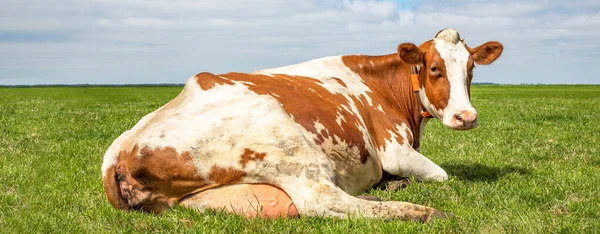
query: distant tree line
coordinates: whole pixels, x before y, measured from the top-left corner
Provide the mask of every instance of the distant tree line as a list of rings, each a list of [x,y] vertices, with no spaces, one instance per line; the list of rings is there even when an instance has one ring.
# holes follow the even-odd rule
[[[472,85],[498,85],[498,83],[488,82],[472,82]]]

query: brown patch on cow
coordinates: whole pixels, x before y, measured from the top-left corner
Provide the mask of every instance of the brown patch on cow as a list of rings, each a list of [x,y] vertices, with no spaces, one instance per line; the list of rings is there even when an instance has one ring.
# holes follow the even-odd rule
[[[232,168],[222,168],[215,165],[213,165],[210,170],[208,177],[208,179],[212,181],[217,184],[226,184],[238,182],[245,176],[246,176],[246,173],[242,171]]]
[[[422,63],[423,59],[423,54],[417,46],[411,43],[403,43],[399,45],[398,44],[397,50],[398,54],[402,59],[404,61],[409,64],[418,64]]]
[[[104,189],[108,200],[115,208],[124,210],[128,210],[129,206],[126,200],[122,197],[120,188],[119,184],[117,180],[116,169],[114,165],[112,165],[107,170],[105,175],[102,180]]]
[[[347,88],[347,85],[339,78],[335,77],[334,80],[338,83],[345,88]]]
[[[466,81],[467,87],[467,94],[470,101],[471,96],[470,95],[470,90],[473,77],[473,70],[475,66],[474,65],[474,61],[471,57],[468,59],[467,66],[467,83]]]
[[[343,95],[338,93],[334,94],[325,89],[321,81],[310,77],[294,76],[282,74],[275,74],[274,77],[260,74],[228,73],[220,75],[234,81],[240,81],[245,82],[249,89],[258,94],[263,95],[269,95],[276,99],[282,106],[286,112],[292,115],[294,121],[301,125],[308,131],[315,134],[315,139],[320,146],[324,143],[326,138],[331,137],[334,145],[340,143],[332,136],[337,136],[351,147],[358,147],[359,153],[352,157],[365,163],[368,155],[365,142],[359,129],[360,122],[358,116],[342,107],[343,106],[350,107],[350,103]],[[361,115],[367,113],[356,99],[355,101]],[[341,126],[336,122],[336,118],[338,111],[345,121],[341,121]],[[326,131],[318,130],[315,125],[316,121],[323,125]],[[334,81],[340,83],[335,78]]]
[[[208,90],[213,88],[214,86],[219,85],[233,85],[233,82],[231,81],[207,72],[203,72],[196,75],[195,76],[197,82],[202,90]]]
[[[425,88],[426,95],[430,103],[438,110],[444,109],[448,104],[450,92],[450,85],[446,75],[445,61],[441,57],[439,53],[435,48],[435,43],[432,41],[428,41],[419,46],[420,49],[425,52],[425,63],[421,72],[425,74],[425,78],[422,82],[422,84]],[[435,66],[435,72],[430,69]]]
[[[467,88],[469,97],[470,99],[470,91],[473,74],[472,72],[474,67],[474,63],[485,65],[491,64],[493,62],[498,58],[499,58],[503,51],[503,46],[501,43],[493,41],[487,42],[475,48],[471,48],[463,41],[464,45],[471,55],[468,62],[467,67],[468,75]]]
[[[160,137],[160,138],[164,138],[165,136],[165,134],[161,134]]]
[[[420,111],[415,94],[412,90],[410,78],[410,69],[411,65],[405,62],[398,53],[382,56],[366,56],[362,55],[346,56],[342,57],[345,65],[361,76],[365,83],[373,92],[368,95],[372,99],[373,105],[368,108],[369,112],[363,116],[376,146],[379,149],[386,149],[386,141],[392,139],[392,132],[396,135],[395,139],[399,144],[412,143],[412,141],[405,142],[405,140],[397,130],[397,126],[402,126],[403,123],[407,125],[409,129],[414,129],[419,127],[422,116],[413,114]],[[382,112],[376,108],[380,105],[384,112]],[[366,104],[366,99],[361,101]]]
[[[189,195],[206,188],[209,183],[197,173],[189,152],[178,153],[173,147],[166,147],[154,149],[147,147],[138,150],[139,146],[135,145],[132,150],[128,151],[124,150],[120,152],[118,165],[116,169],[116,181],[119,185],[121,198],[128,203],[127,209],[141,209],[148,212],[159,213],[175,204],[181,199]],[[118,199],[110,202],[117,208],[125,209]],[[107,195],[114,193],[112,190],[107,190]]]
[[[153,149],[148,147],[143,147],[140,152],[141,157],[136,171],[132,173],[132,176],[147,179],[154,179],[153,186],[159,188],[170,189],[169,195],[174,195],[186,193],[206,184],[203,178],[197,173],[191,157],[190,152],[183,152],[179,155],[174,147],[169,147]],[[157,182],[164,182],[169,184],[162,184]]]
[[[471,54],[472,59],[478,64],[485,65],[491,64],[493,62],[498,58],[499,58],[503,51],[503,46],[500,42],[490,41],[472,49],[467,46],[467,48]]]
[[[245,148],[243,153],[242,154],[239,162],[242,166],[242,168],[246,168],[248,162],[253,161],[260,161],[264,159],[266,155],[266,153],[258,153],[254,151],[247,148]]]

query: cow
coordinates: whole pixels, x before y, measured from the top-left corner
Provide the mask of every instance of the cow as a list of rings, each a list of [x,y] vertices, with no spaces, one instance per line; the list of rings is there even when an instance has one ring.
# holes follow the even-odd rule
[[[470,102],[470,88],[475,64],[486,65],[496,60],[503,51],[502,43],[491,41],[473,48],[467,46],[456,29],[442,29],[434,38],[417,46],[409,42],[398,45],[395,53],[379,56],[355,55],[326,57],[293,65],[247,73],[213,74],[205,71],[190,78],[179,95],[165,105],[143,117],[135,126],[118,137],[105,152],[102,168],[102,180],[107,199],[115,208],[159,213],[174,206],[179,205],[199,210],[218,209],[251,217],[292,217],[299,216],[387,218],[424,221],[447,214],[433,208],[400,201],[376,201],[353,196],[372,188],[381,180],[384,173],[421,180],[445,181],[449,175],[440,167],[420,153],[420,139],[427,122],[434,117],[451,129],[465,130],[477,127],[477,112]]]

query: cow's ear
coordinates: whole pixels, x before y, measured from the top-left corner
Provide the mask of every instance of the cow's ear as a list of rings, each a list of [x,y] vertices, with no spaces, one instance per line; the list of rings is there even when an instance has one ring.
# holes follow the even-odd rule
[[[409,64],[418,64],[422,63],[424,56],[424,55],[419,48],[415,45],[411,43],[403,43],[399,45],[398,44],[397,51],[399,55],[402,60]]]
[[[486,65],[490,64],[496,60],[502,54],[503,50],[503,45],[500,43],[495,41],[491,41],[483,44],[477,47],[470,49],[471,56],[473,60],[478,64],[482,65]]]

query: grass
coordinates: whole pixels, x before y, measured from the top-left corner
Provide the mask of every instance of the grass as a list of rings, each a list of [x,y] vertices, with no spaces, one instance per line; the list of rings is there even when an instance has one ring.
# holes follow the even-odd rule
[[[407,201],[430,206],[455,214],[458,218],[436,221],[426,224],[411,222],[360,219],[342,220],[315,218],[265,220],[259,219],[247,220],[237,216],[211,212],[202,214],[178,207],[160,215],[116,210],[106,201],[102,187],[100,170],[103,154],[113,140],[147,113],[154,110],[177,95],[182,87],[158,87],[0,88],[0,232],[9,233],[67,232],[72,233],[159,232],[238,233],[267,232],[282,233],[331,232],[350,233],[433,232],[454,233],[600,233],[600,116],[600,86],[473,86],[473,102],[480,114],[480,125],[476,130],[461,132],[444,129],[438,121],[432,121],[424,134],[422,152],[448,171],[451,180],[444,182],[413,183],[406,189],[396,192],[373,190],[366,192],[386,199]]]

